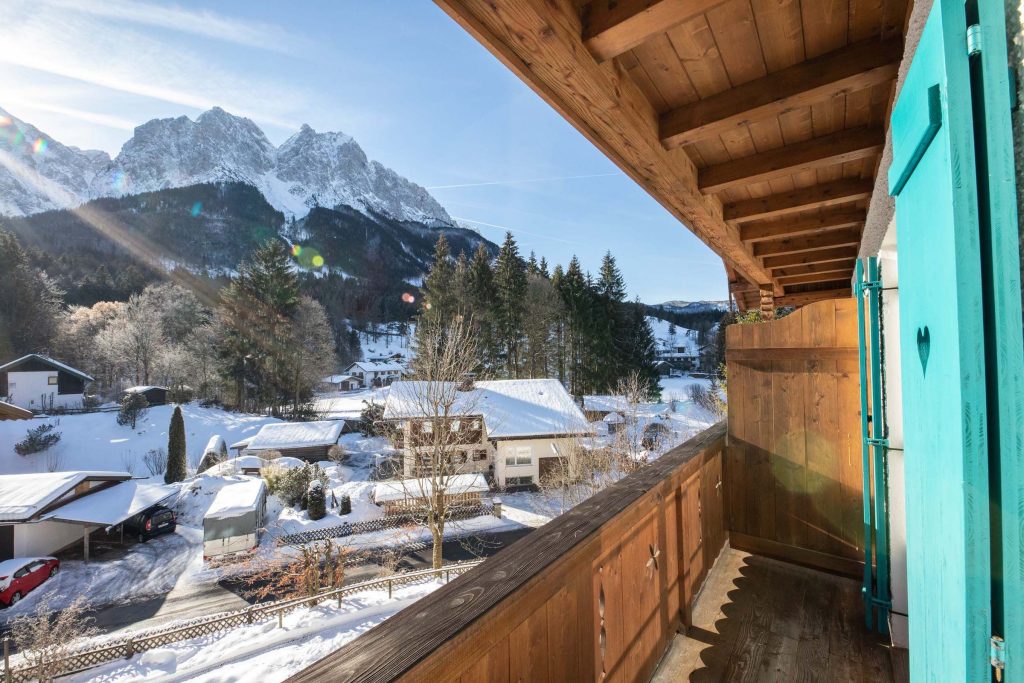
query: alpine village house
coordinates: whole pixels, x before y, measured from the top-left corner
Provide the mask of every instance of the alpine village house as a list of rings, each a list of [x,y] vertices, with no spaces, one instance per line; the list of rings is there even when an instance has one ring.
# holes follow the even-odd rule
[[[1018,206],[1020,190],[1013,149],[1024,137],[1008,61],[1021,83],[1019,10],[991,0],[802,0],[435,0],[445,13],[723,259],[731,299],[741,311],[760,311],[760,322],[727,326],[728,418],[588,499],[295,675],[293,681],[638,681],[723,680],[1024,681],[1024,382]],[[473,437],[495,434],[485,410],[466,424]],[[411,426],[420,417],[389,405],[392,416]],[[505,457],[497,457],[496,478],[511,476]]]

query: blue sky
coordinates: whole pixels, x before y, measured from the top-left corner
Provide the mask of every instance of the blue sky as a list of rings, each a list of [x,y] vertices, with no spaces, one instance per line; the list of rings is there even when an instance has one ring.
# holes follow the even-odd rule
[[[498,242],[510,228],[523,248],[563,264],[575,253],[595,273],[606,249],[616,255],[632,295],[652,304],[669,299],[726,299],[726,280],[720,260],[429,0],[235,1],[149,4],[127,0],[3,0],[0,4],[0,105],[66,144],[116,153],[135,125],[155,117],[194,116],[214,105],[255,120],[277,145],[305,122],[318,130],[339,130],[354,136],[369,155],[430,190],[450,212]]]

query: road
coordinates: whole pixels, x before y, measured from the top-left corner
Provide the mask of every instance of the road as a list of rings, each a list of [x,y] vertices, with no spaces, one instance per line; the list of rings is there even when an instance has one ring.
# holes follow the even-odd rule
[[[195,618],[246,607],[251,603],[239,594],[244,587],[241,583],[222,582],[197,585],[190,589],[177,589],[167,594],[99,608],[90,614],[95,620],[94,625],[103,633],[114,633],[126,629],[138,630],[156,627],[175,620]],[[446,562],[466,561],[481,556],[489,556],[533,531],[530,527],[474,536],[470,547],[465,539],[451,539],[444,542],[443,556]],[[377,578],[380,574],[380,564],[369,562],[346,567],[345,584]],[[413,552],[404,557],[398,569],[403,570],[423,569],[431,567],[431,547]]]

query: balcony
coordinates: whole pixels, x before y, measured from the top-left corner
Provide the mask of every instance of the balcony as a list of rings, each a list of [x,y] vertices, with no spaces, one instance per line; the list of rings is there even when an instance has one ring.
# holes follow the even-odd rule
[[[638,681],[763,679],[898,680],[906,673],[906,651],[889,651],[868,628],[858,579],[864,572],[863,478],[860,444],[855,312],[850,301],[817,302],[779,321],[728,328],[729,419],[703,432],[536,531],[458,579],[341,648],[294,678],[298,681],[564,681],[587,680]]]

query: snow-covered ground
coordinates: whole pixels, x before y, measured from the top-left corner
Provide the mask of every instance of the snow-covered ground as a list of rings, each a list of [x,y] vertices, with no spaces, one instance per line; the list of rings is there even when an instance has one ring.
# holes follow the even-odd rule
[[[443,585],[437,580],[396,588],[391,599],[386,590],[366,592],[345,599],[339,609],[334,601],[310,608],[300,608],[283,616],[283,629],[273,620],[179,643],[148,651],[129,660],[112,663],[69,677],[69,681],[119,682],[124,681],[280,681],[314,662]]]
[[[313,401],[313,406],[316,412],[324,419],[358,419],[367,403],[384,403],[388,392],[388,388],[379,388],[375,389],[365,389],[347,392],[337,392],[318,394]]]

